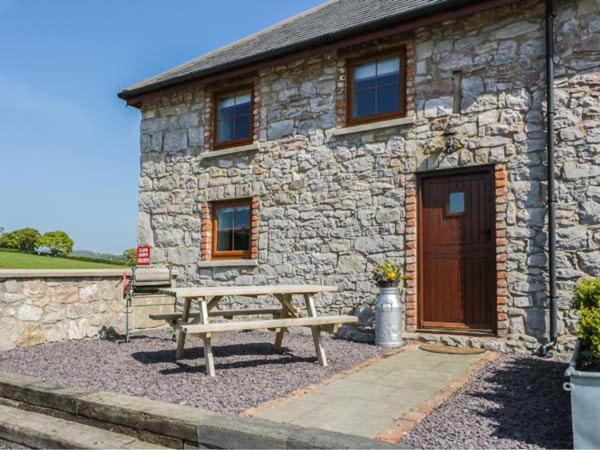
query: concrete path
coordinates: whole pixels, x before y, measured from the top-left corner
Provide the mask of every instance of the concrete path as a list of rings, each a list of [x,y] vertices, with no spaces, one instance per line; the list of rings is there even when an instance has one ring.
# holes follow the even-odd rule
[[[262,418],[309,427],[314,427],[373,438],[384,432],[400,417],[413,409],[441,390],[472,365],[480,360],[484,355],[459,355],[431,353],[413,347],[367,367],[345,377],[319,387],[315,390],[304,395],[257,408],[254,415]]]

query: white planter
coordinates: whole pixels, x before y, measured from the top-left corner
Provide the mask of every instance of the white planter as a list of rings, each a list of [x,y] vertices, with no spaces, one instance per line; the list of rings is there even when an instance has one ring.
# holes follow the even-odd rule
[[[576,365],[579,355],[579,343],[578,343],[568,368],[565,372],[565,376],[569,378],[569,382],[564,383],[564,389],[570,392],[571,396],[572,423],[574,447],[576,449],[581,449],[600,448],[600,372],[585,372],[576,370]]]

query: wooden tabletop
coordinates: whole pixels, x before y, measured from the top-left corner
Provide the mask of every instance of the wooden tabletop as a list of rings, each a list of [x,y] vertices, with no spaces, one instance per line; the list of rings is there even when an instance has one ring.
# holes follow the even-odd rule
[[[337,286],[313,285],[264,285],[262,286],[228,286],[206,287],[178,288],[174,288],[160,289],[159,292],[168,295],[181,298],[190,298],[214,296],[228,296],[237,295],[241,296],[248,295],[291,294],[300,294],[330,292],[338,292]]]

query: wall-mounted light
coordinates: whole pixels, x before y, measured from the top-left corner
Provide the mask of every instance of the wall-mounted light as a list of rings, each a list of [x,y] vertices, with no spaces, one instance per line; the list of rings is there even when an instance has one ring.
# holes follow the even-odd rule
[[[445,148],[445,152],[448,153],[453,153],[455,149],[455,146],[454,137],[456,133],[449,127],[451,126],[447,126],[443,134],[444,138]]]

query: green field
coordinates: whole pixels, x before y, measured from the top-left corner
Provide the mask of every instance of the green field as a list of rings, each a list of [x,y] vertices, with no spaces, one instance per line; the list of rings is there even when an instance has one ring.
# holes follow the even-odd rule
[[[42,256],[23,253],[0,251],[0,269],[80,269],[123,268],[125,266],[106,263],[89,262],[56,257]]]

